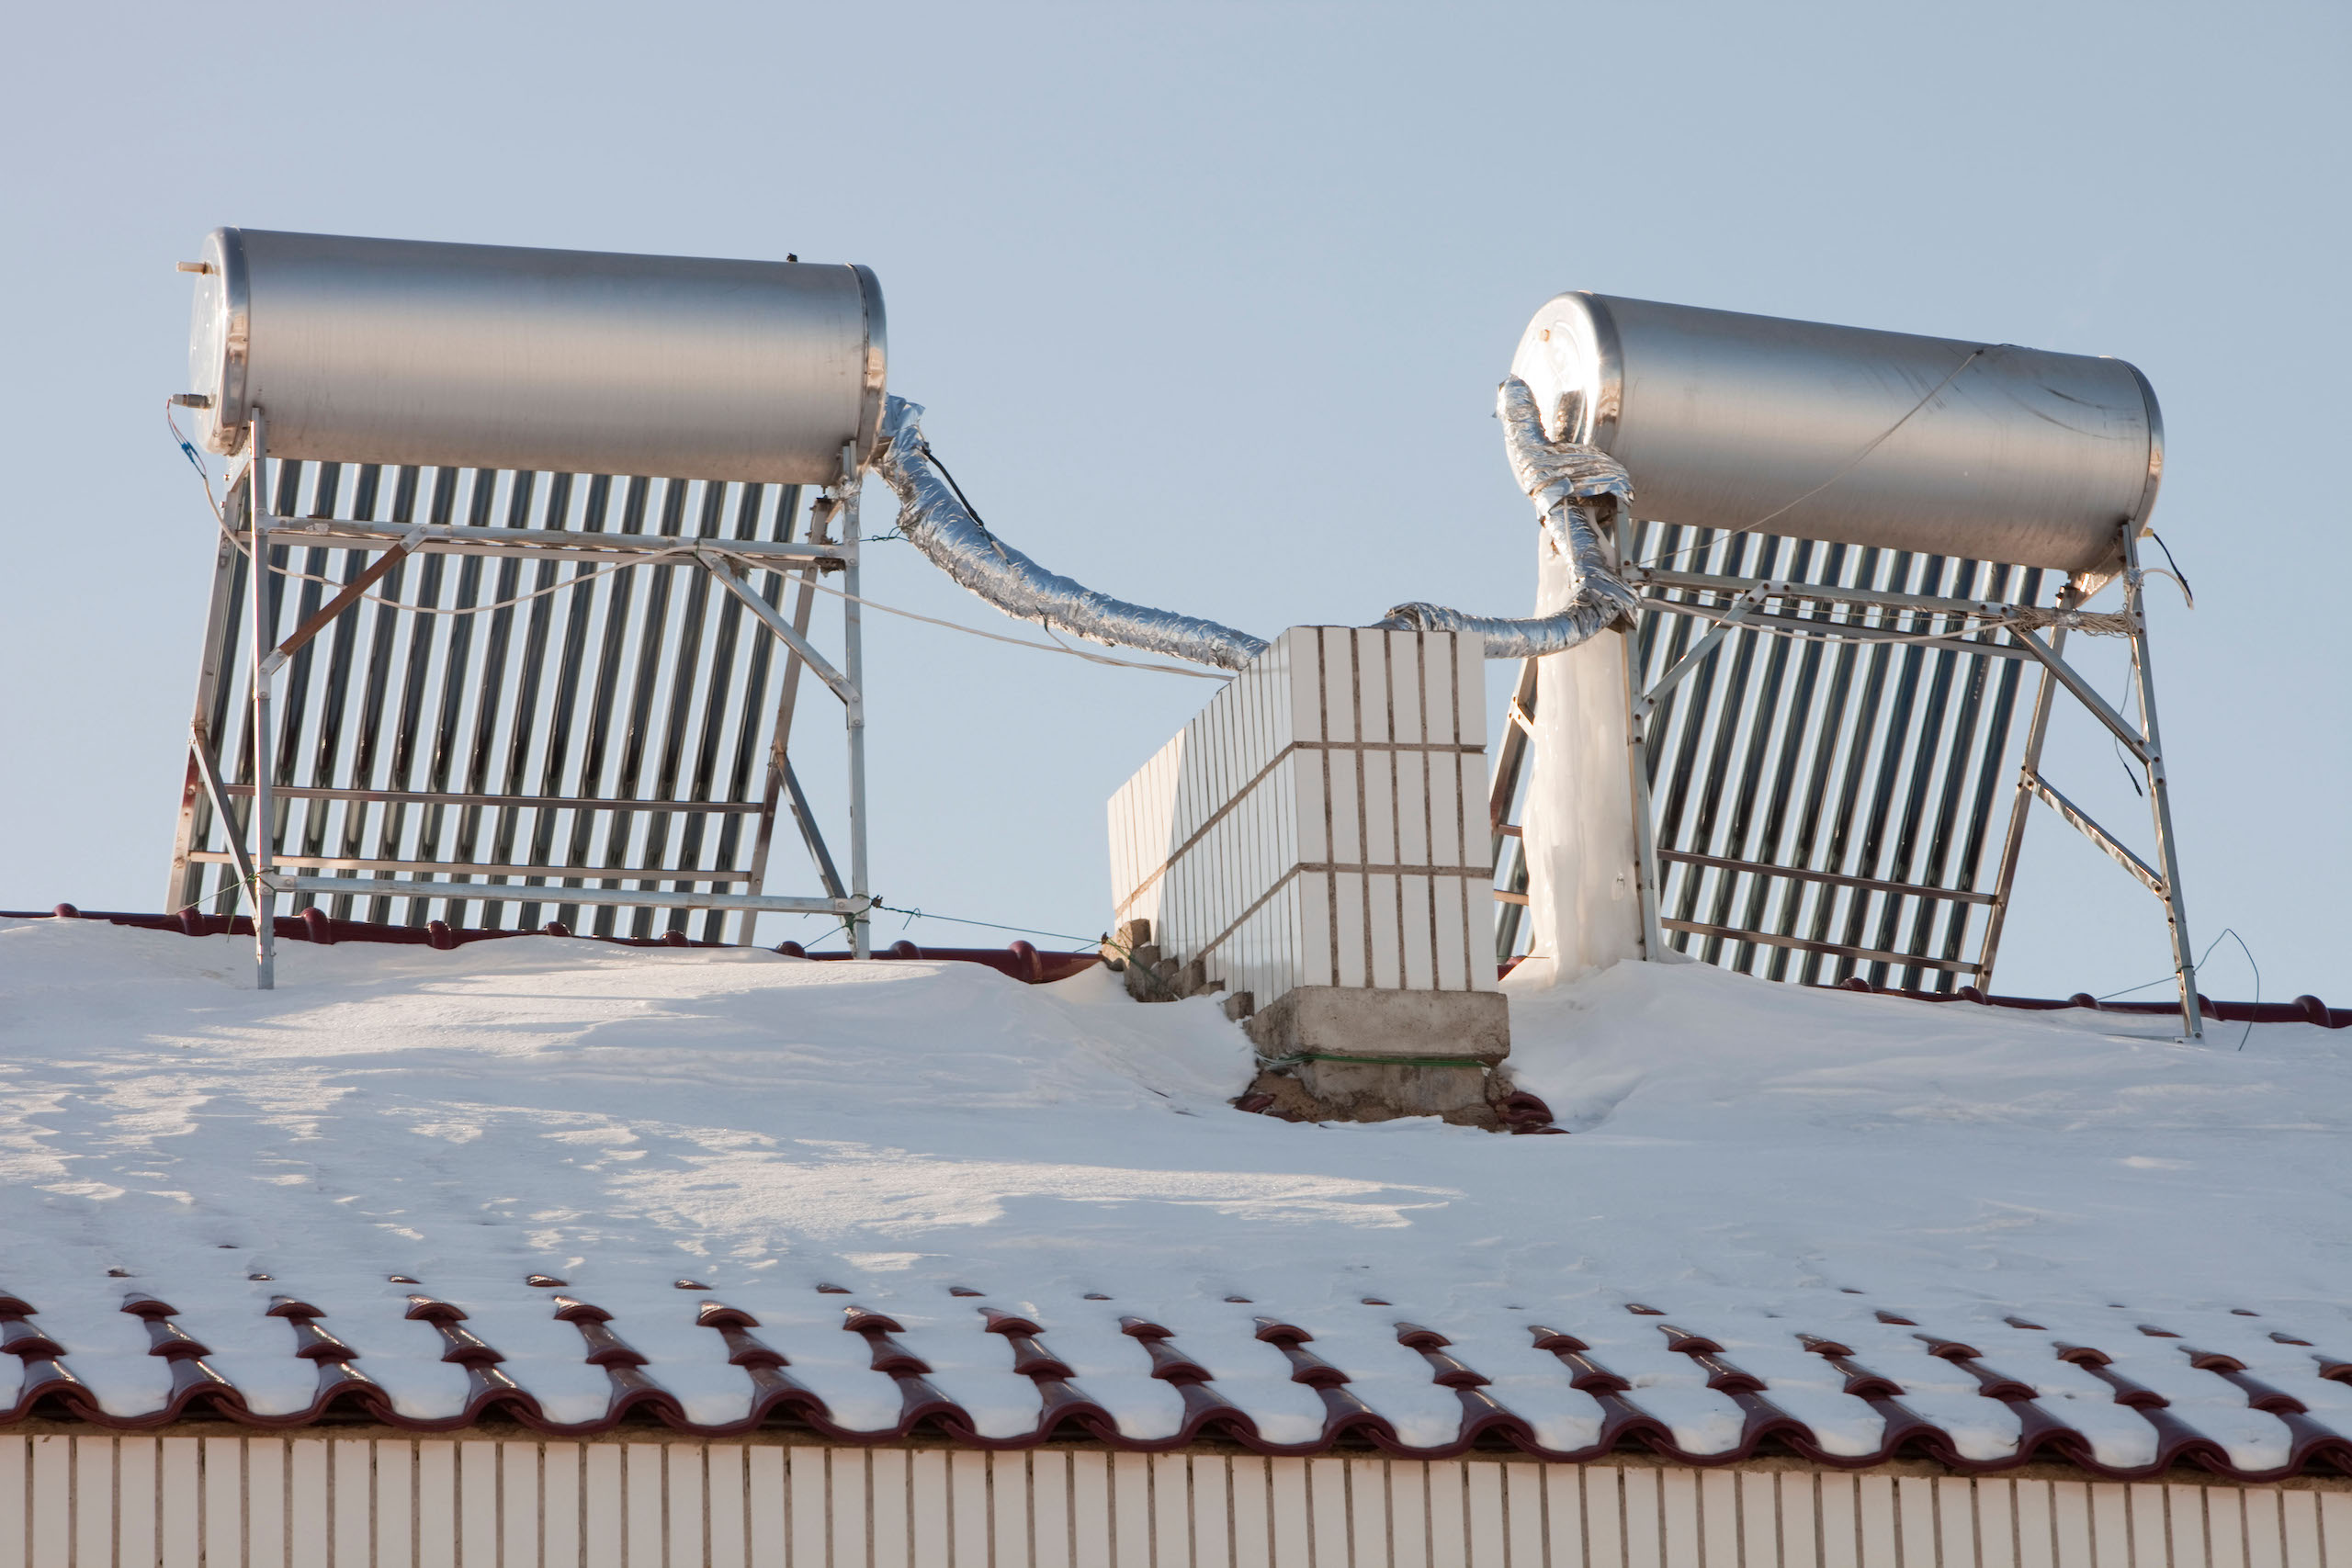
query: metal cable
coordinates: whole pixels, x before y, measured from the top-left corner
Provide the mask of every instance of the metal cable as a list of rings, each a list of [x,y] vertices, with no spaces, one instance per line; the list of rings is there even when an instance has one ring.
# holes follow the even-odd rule
[[[888,614],[991,640],[1036,650],[1064,654],[1099,664],[1223,682],[1232,679],[1231,675],[1111,658],[1059,644],[1040,644],[986,631],[899,608],[811,581],[805,584],[814,590]],[[719,550],[707,552],[742,563],[746,558]],[[1046,626],[1047,636],[1052,636],[1052,626]]]
[[[2020,605],[2011,615],[1956,611],[1911,606],[1890,606],[1887,613],[1922,618],[1951,616],[1967,624],[1945,629],[1906,633],[1858,622],[1814,621],[1801,627],[1750,618],[1739,623],[1740,628],[1803,640],[1846,641],[1894,644],[1951,640],[2005,628],[2028,630],[2060,626],[2089,636],[2127,637],[2132,634],[2129,615]],[[1730,605],[1703,604],[1693,601],[1651,601],[1674,604],[1678,612],[1717,622],[1729,613]],[[1840,627],[1853,627],[1871,633],[1866,637],[1838,636]],[[1769,594],[1765,598],[1809,599],[1815,596],[1794,592],[1789,595]]]
[[[1648,567],[1709,547],[1723,538],[1755,531],[1838,482],[1852,471],[1929,403],[1959,377],[1968,367],[1994,349],[1994,344],[1980,344],[1967,355],[1940,381],[1893,423],[1865,446],[1857,455],[1823,482],[1759,518],[1700,543],[1653,558],[1642,564]]]
[[[690,545],[645,554],[641,558],[610,563],[576,573],[573,577],[510,598],[477,605],[438,606],[391,599],[372,592],[362,592],[361,599],[389,607],[431,615],[475,615],[504,609],[566,590],[600,577],[642,566],[691,564],[695,550]],[[288,580],[315,582],[341,589],[349,585],[341,580],[273,564],[266,570]],[[322,546],[315,543],[306,547],[299,536],[279,541],[280,548],[318,547],[350,549],[375,548],[375,545],[338,541]],[[220,522],[220,532],[243,553],[251,556],[249,539]],[[300,535],[300,529],[273,530],[271,534]]]

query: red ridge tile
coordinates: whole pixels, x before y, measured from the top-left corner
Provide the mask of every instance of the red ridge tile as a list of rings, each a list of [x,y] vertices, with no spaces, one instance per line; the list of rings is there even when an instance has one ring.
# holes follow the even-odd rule
[[[890,1336],[905,1331],[896,1318],[849,1303],[842,1325],[868,1341],[875,1366],[900,1389],[899,1416],[887,1429],[844,1429],[819,1396],[786,1372],[789,1358],[754,1335],[755,1317],[716,1300],[700,1303],[693,1321],[716,1332],[752,1388],[747,1415],[719,1425],[694,1424],[645,1356],[617,1334],[610,1312],[576,1296],[549,1297],[551,1314],[581,1332],[585,1363],[603,1368],[610,1386],[605,1410],[592,1421],[554,1423],[456,1304],[418,1292],[409,1297],[403,1315],[434,1327],[444,1359],[466,1369],[463,1404],[432,1419],[402,1416],[356,1362],[359,1353],[322,1327],[317,1304],[281,1294],[263,1310],[288,1324],[294,1355],[318,1368],[308,1409],[258,1416],[163,1300],[140,1290],[123,1300],[146,1328],[151,1352],[171,1364],[171,1390],[159,1407],[126,1416],[107,1412],[72,1369],[60,1344],[30,1323],[31,1303],[0,1294],[0,1348],[25,1362],[23,1384],[0,1423],[41,1415],[120,1430],[150,1428],[192,1416],[274,1429],[353,1416],[422,1431],[456,1430],[497,1416],[550,1435],[601,1431],[633,1418],[712,1438],[779,1422],[801,1426],[830,1440],[876,1443],[929,1431],[960,1446],[1011,1450],[1080,1435],[1130,1451],[1159,1451],[1214,1438],[1267,1454],[1315,1454],[1359,1443],[1393,1454],[1435,1459],[1484,1442],[1550,1461],[1587,1461],[1626,1448],[1645,1449],[1676,1463],[1713,1464],[1770,1448],[1836,1468],[1861,1468],[1916,1453],[1972,1474],[2055,1457],[2092,1473],[2133,1480],[2188,1463],[2241,1480],[2272,1480],[2314,1469],[2352,1470],[2352,1438],[2320,1421],[2290,1387],[2253,1376],[2241,1359],[2180,1343],[2191,1367],[2232,1384],[2251,1408],[2284,1424],[2290,1445],[2286,1463],[2257,1473],[2231,1468],[2224,1446],[2093,1347],[2058,1344],[2053,1353],[2098,1378],[2155,1430],[2153,1462],[2124,1468],[2098,1463],[2086,1436],[2062,1420],[2030,1384],[1985,1364],[1976,1347],[1919,1330],[1919,1352],[1960,1368],[2016,1415],[2021,1434],[2014,1452],[1985,1461],[1962,1458],[1950,1434],[1903,1404],[1899,1382],[1859,1363],[1846,1343],[1800,1333],[1798,1341],[1844,1376],[1843,1394],[1875,1411],[1883,1427],[1875,1453],[1827,1455],[1811,1429],[1774,1404],[1765,1382],[1725,1355],[1721,1339],[1672,1321],[1657,1324],[1668,1348],[1702,1371],[1707,1387],[1742,1412],[1738,1443],[1720,1452],[1685,1453],[1667,1426],[1635,1402],[1631,1383],[1573,1334],[1529,1324],[1532,1344],[1602,1408],[1597,1442],[1570,1453],[1547,1449],[1445,1334],[1408,1320],[1393,1324],[1398,1343],[1424,1358],[1435,1385],[1452,1390],[1461,1406],[1456,1432],[1443,1443],[1416,1447],[1329,1361],[1307,1348],[1313,1337],[1301,1325],[1265,1315],[1235,1333],[1281,1351],[1295,1382],[1315,1389],[1325,1413],[1319,1434],[1306,1442],[1272,1443],[1163,1325],[1130,1314],[1120,1328],[1144,1348],[1153,1377],[1177,1390],[1184,1413],[1178,1432],[1148,1441],[1128,1438],[1049,1347],[1035,1317],[981,1305],[967,1331],[1001,1336],[1016,1371],[1039,1390],[1035,1430],[1002,1438],[980,1438],[969,1415],[926,1381],[928,1367]],[[2352,1365],[2318,1352],[2315,1375],[2352,1383]]]

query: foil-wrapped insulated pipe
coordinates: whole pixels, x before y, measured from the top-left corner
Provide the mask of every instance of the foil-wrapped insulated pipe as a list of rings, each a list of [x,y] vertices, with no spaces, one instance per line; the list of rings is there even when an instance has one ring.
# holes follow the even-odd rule
[[[1482,634],[1488,659],[1534,658],[1575,648],[1622,621],[1633,621],[1639,598],[1612,570],[1585,503],[1606,497],[1631,502],[1631,481],[1624,468],[1598,448],[1551,436],[1527,383],[1512,376],[1499,387],[1498,414],[1503,425],[1507,455],[1515,477],[1538,510],[1544,530],[1567,569],[1568,601],[1560,611],[1540,617],[1505,618],[1476,616],[1422,602],[1392,607],[1384,624],[1404,629],[1473,631]]]
[[[1242,669],[1269,647],[1263,639],[1220,624],[1117,600],[1049,571],[989,532],[962,502],[931,457],[920,429],[922,407],[894,396],[888,399],[881,451],[875,466],[901,502],[899,529],[922,552],[962,586],[1009,615],[1108,645],[1134,649],[1236,671]]]

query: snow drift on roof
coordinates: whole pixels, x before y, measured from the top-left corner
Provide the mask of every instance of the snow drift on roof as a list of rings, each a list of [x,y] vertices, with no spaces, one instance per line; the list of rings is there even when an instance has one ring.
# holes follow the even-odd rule
[[[1482,1440],[1572,1457],[1634,1440],[1702,1461],[1775,1441],[1827,1462],[1868,1463],[1905,1446],[1969,1467],[2056,1456],[2121,1473],[2188,1459],[2246,1476],[2352,1461],[2352,1063],[2324,1030],[2264,1024],[2244,1050],[2171,1043],[2163,1019],[2018,1012],[1777,987],[1695,965],[1623,965],[1577,987],[1514,994],[1514,1068],[1574,1136],[1510,1138],[1425,1122],[1297,1127],[1227,1108],[1251,1072],[1247,1042],[1208,1000],[1136,1007],[1104,973],[1032,988],[971,964],[818,964],[754,951],[626,949],[546,938],[433,949],[287,945],[276,993],[251,992],[245,944],[65,921],[0,922],[0,1407],[138,1423],[204,1405],[250,1421],[306,1421],[337,1401],[380,1419],[449,1426],[499,1410],[549,1428],[587,1428],[638,1413],[707,1432],[786,1416],[847,1437],[896,1437],[922,1421],[967,1441],[1007,1445],[1069,1432],[1146,1448],[1208,1435],[1295,1451],[1350,1438],[1424,1453]]]

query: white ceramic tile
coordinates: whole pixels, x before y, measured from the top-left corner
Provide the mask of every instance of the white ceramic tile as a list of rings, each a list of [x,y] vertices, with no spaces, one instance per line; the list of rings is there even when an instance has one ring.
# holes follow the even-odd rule
[[[1370,944],[1370,985],[1384,988],[1397,988],[1404,985],[1399,878],[1393,874],[1372,874],[1364,877],[1365,920]]]
[[[1459,877],[1438,877],[1431,880],[1437,988],[1443,990],[1471,989],[1470,969],[1480,961],[1468,934],[1465,917],[1465,888],[1473,890],[1482,898],[1487,896],[1484,884],[1473,885]]]
[[[1408,874],[1397,878],[1403,987],[1411,989],[1429,990],[1437,987],[1432,878]]]
[[[1205,962],[1210,981],[1253,993],[1261,1006],[1299,984],[1478,987],[1491,909],[1471,911],[1434,886],[1410,908],[1386,883],[1370,888],[1358,872],[1353,893],[1305,882],[1301,865],[1457,865],[1486,857],[1482,758],[1419,748],[1424,734],[1449,747],[1464,721],[1457,639],[1443,634],[1393,634],[1342,628],[1291,628],[1253,668],[1227,686],[1113,797],[1105,816],[1119,918],[1149,919],[1165,955]],[[1416,750],[1353,744],[1295,749],[1293,742],[1328,733],[1344,741],[1359,734],[1405,737]],[[1333,964],[1333,937],[1348,951]]]

